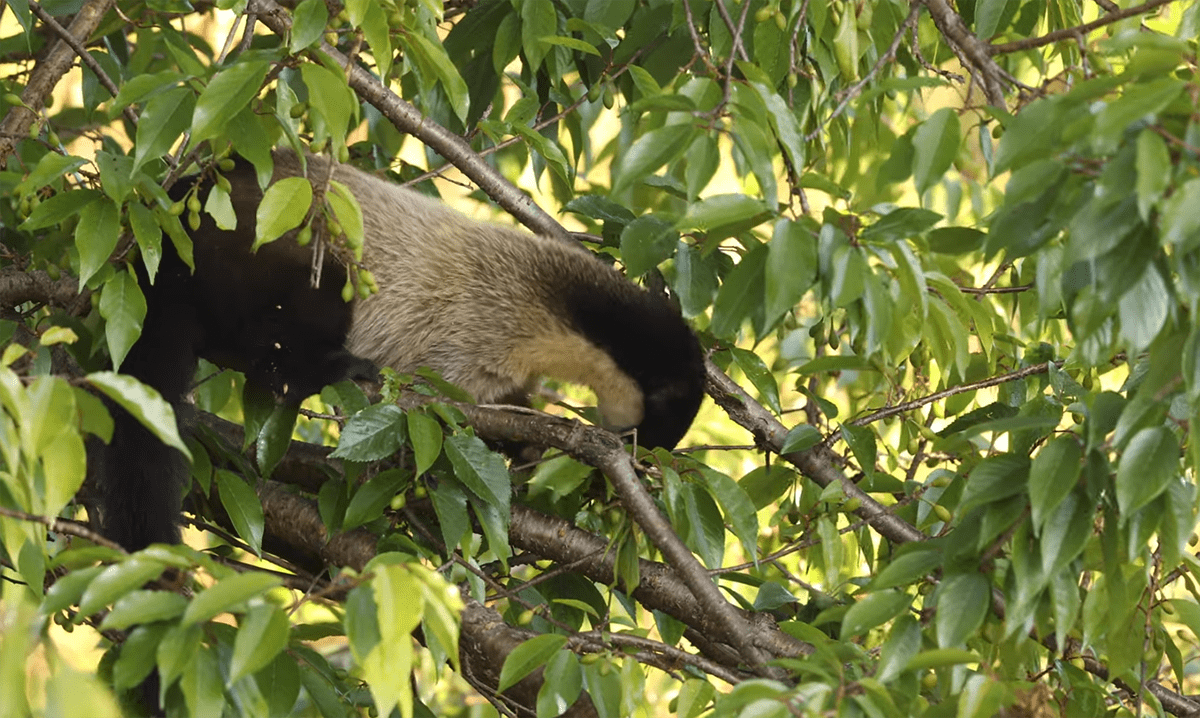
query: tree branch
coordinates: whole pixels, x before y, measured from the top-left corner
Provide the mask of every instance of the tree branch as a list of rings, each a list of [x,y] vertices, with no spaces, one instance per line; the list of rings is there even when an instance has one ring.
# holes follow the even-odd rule
[[[12,108],[0,122],[0,169],[6,168],[9,157],[15,149],[17,138],[27,136],[29,129],[45,106],[45,101],[59,81],[73,66],[76,53],[70,44],[60,39],[35,66],[21,98],[24,106]],[[88,0],[76,14],[67,31],[79,43],[86,41],[99,25],[104,16],[114,4],[116,0]]]
[[[375,107],[401,131],[410,134],[439,153],[472,180],[502,207],[535,233],[571,242],[570,236],[560,224],[486,162],[461,138],[422,114],[411,104],[394,94],[376,78],[334,47],[322,41],[319,49],[345,69],[352,89],[363,99]],[[252,0],[247,10],[257,14],[260,21],[281,37],[286,37],[290,31],[292,19],[287,11],[273,0]]]
[[[1093,21],[1076,26],[1053,31],[1039,37],[990,46],[990,53],[994,56],[1040,47],[1062,40],[1071,40],[1099,28],[1119,21],[1126,18],[1146,13],[1158,7],[1168,4],[1175,0],[1150,0],[1140,5],[1124,9],[1116,9]]]
[[[928,8],[935,24],[943,36],[956,48],[979,75],[989,104],[1002,108],[1006,106],[1001,79],[1004,73],[992,58],[989,45],[971,33],[961,18],[953,9],[946,0],[920,0]]]

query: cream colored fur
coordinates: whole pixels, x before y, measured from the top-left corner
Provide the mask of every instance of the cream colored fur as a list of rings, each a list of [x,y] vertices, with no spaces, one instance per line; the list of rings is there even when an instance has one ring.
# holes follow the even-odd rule
[[[363,262],[377,278],[379,293],[356,304],[354,325],[346,344],[349,352],[405,373],[427,365],[472,394],[480,402],[492,402],[528,392],[542,376],[589,386],[596,394],[603,419],[610,428],[624,429],[639,425],[643,416],[643,396],[637,384],[601,349],[571,329],[561,303],[565,287],[587,292],[642,292],[580,247],[501,225],[474,221],[440,202],[343,164],[335,166],[332,177],[352,189],[363,210],[366,241]],[[302,173],[295,154],[276,152],[276,179]],[[329,163],[325,158],[309,157],[308,174],[318,184],[327,176]],[[395,241],[371,241],[370,237],[392,237]]]

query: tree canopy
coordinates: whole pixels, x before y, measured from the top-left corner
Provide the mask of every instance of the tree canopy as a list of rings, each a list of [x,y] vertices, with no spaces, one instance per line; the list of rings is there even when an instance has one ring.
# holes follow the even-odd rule
[[[216,0],[0,0],[0,641],[0,715],[120,715],[125,694],[157,669],[169,715],[629,716],[1012,716],[1196,714],[1200,624],[1195,420],[1200,414],[1200,145],[1199,4],[1182,0],[959,0],[480,0]],[[502,222],[494,203],[535,232],[583,243],[635,280],[671,296],[703,340],[710,397],[680,450],[638,453],[590,422],[589,397],[549,386],[540,413],[477,405],[439,380],[391,376],[376,397],[347,382],[328,388],[295,416],[243,392],[241,376],[206,364],[197,375],[195,431],[179,436],[169,404],[119,370],[147,311],[135,268],[154,273],[166,242],[185,255],[200,215],[228,216],[229,195],[221,187],[174,202],[166,192],[200,170],[217,177],[235,154],[266,168],[274,144],[322,152]],[[87,526],[86,440],[113,434],[103,396],[191,454],[186,543],[127,554]],[[533,466],[510,466],[489,447],[508,440],[550,447]],[[288,230],[308,212],[277,196],[258,214]],[[347,202],[320,210],[344,220],[357,209]]]

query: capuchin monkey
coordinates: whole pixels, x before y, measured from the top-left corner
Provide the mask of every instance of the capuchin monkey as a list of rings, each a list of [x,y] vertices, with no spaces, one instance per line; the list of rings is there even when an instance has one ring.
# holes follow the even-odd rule
[[[405,373],[429,366],[482,402],[522,403],[541,376],[584,385],[594,390],[604,426],[617,431],[635,429],[641,446],[673,448],[689,428],[703,397],[704,368],[701,349],[694,334],[667,299],[636,286],[580,246],[491,223],[475,222],[440,202],[328,158],[276,150],[272,181],[307,175],[320,197],[331,179],[347,187],[362,207],[365,243],[362,264],[374,274],[379,292],[347,303],[342,297],[348,270],[332,251],[325,252],[318,285],[313,286],[313,245],[299,246],[295,230],[252,252],[256,212],[263,195],[252,166],[241,161],[226,174],[237,220],[236,230],[222,231],[207,214],[193,233],[195,272],[191,272],[168,241],[154,284],[140,276],[148,307],[141,337],[120,369],[159,391],[179,412],[184,411],[199,356],[245,374],[248,382],[270,390],[283,401],[295,404],[336,380],[372,378],[383,365]],[[188,471],[183,454],[162,444],[131,415],[114,408],[115,432],[110,446],[93,451],[91,466],[98,475],[102,532],[128,549],[134,551],[155,542],[179,542],[180,493]],[[323,238],[324,222],[314,222],[314,240]],[[192,187],[184,183],[173,192],[177,200]]]

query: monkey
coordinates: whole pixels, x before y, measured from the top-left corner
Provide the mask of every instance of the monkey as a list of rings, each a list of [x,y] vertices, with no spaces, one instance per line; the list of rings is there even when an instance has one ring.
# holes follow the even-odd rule
[[[207,213],[193,232],[194,273],[166,241],[159,270],[152,283],[143,270],[138,275],[148,306],[141,336],[127,356],[121,370],[159,391],[186,419],[186,398],[199,357],[244,373],[248,383],[268,388],[282,401],[297,404],[327,384],[346,379],[370,379],[381,366],[405,373],[428,366],[482,402],[520,403],[542,376],[592,388],[605,427],[621,432],[635,428],[639,445],[672,449],[689,429],[703,397],[704,358],[696,336],[667,298],[638,287],[580,245],[466,217],[445,204],[370,173],[317,156],[276,149],[272,182],[305,175],[320,189],[333,180],[347,187],[361,206],[364,232],[363,265],[375,275],[378,293],[346,302],[341,293],[352,268],[326,254],[318,284],[313,284],[313,246],[299,246],[296,229],[252,252],[257,208],[264,196],[253,167],[240,160],[225,174],[237,222],[235,229],[221,230]],[[131,551],[156,542],[178,543],[178,514],[186,464],[182,454],[161,444],[134,418],[117,409],[113,441],[97,460],[102,532]],[[315,239],[324,241],[327,230],[323,222],[313,222]],[[191,187],[172,193],[176,200]]]

